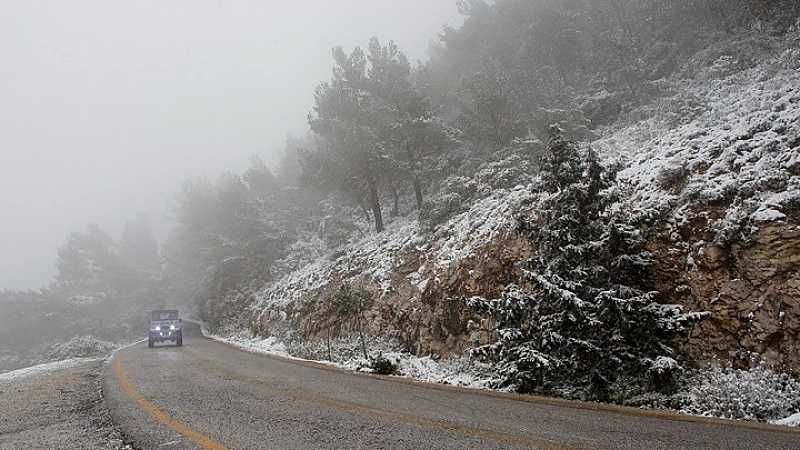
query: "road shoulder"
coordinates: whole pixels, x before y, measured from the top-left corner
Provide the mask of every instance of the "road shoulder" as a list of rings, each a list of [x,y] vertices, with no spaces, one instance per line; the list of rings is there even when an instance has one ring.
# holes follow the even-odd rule
[[[81,359],[42,365],[0,375],[0,409],[2,416],[0,423],[0,450],[69,448],[74,449],[107,449],[111,450],[130,449],[114,426],[100,391],[99,378],[105,359]]]

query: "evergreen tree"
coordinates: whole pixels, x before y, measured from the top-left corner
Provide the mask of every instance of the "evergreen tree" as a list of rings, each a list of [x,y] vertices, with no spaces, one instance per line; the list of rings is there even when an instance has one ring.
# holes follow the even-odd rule
[[[423,180],[434,156],[451,146],[452,142],[439,118],[435,116],[429,100],[412,77],[410,64],[404,54],[399,51],[395,43],[390,41],[388,46],[382,46],[377,38],[372,38],[369,43],[369,89],[373,96],[377,112],[380,116],[378,135],[382,141],[382,147],[390,151],[390,163],[392,170],[388,173],[394,175],[397,181],[410,181],[415,197],[417,209],[422,207],[423,199],[422,188]]]
[[[89,224],[85,233],[73,232],[69,234],[66,245],[58,249],[58,259],[56,264],[58,271],[56,282],[58,287],[70,293],[76,293],[91,290],[98,290],[107,285],[109,279],[118,262],[118,257],[114,250],[114,240],[96,224]]]
[[[374,219],[375,230],[380,233],[384,227],[380,202],[379,187],[388,169],[388,156],[378,135],[381,117],[376,108],[373,96],[369,89],[367,66],[368,61],[362,49],[356,48],[349,56],[339,47],[335,47],[332,52],[335,63],[331,83],[322,83],[315,91],[315,103],[314,114],[309,114],[309,123],[312,130],[325,138],[326,149],[339,164],[332,166],[340,170],[334,170],[332,175],[341,179],[340,184],[360,192],[369,205]]]
[[[655,302],[658,293],[646,288],[647,272],[652,256],[644,250],[644,238],[617,207],[623,193],[616,184],[614,171],[601,166],[593,151],[582,153],[575,142],[563,138],[559,129],[553,128],[548,154],[543,162],[540,188],[545,195],[536,218],[520,220],[519,230],[531,241],[535,256],[523,264],[521,284],[509,287],[500,298],[492,300],[473,298],[468,301],[471,306],[496,318],[500,339],[496,342],[476,349],[477,354],[498,361],[499,384],[525,392],[556,393],[606,401],[613,394],[615,382],[621,377],[643,381],[657,358],[673,356],[668,344],[674,333],[683,329],[686,321],[696,315],[682,315],[677,307],[661,305]]]

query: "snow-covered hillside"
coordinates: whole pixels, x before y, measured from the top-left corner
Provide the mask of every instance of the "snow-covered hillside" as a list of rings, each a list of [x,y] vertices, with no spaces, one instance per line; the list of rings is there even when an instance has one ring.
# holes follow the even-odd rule
[[[385,233],[369,235],[358,241],[348,245],[338,253],[335,259],[320,259],[265,286],[256,297],[257,301],[252,305],[252,310],[261,310],[284,306],[290,302],[300,300],[304,294],[324,287],[334,279],[338,281],[352,281],[359,280],[376,284],[384,295],[395,289],[392,282],[398,268],[405,266],[410,259],[417,258],[423,261],[419,267],[404,276],[405,280],[416,286],[419,292],[424,291],[430,281],[435,281],[438,270],[445,270],[455,263],[475,255],[478,249],[493,241],[499,234],[506,233],[516,226],[515,216],[523,203],[534,197],[530,186],[521,185],[511,189],[496,191],[472,204],[467,211],[457,215],[430,233],[421,229],[418,220],[413,216],[400,219],[388,225]]]
[[[782,220],[800,207],[800,69],[800,50],[791,46],[774,59],[728,76],[737,62],[729,56],[719,56],[703,77],[677,81],[670,88],[674,95],[656,102],[654,116],[617,131],[593,144],[608,154],[620,155],[631,163],[619,176],[635,186],[636,194],[630,205],[640,210],[651,209],[665,215],[672,226],[678,226],[696,214],[707,214],[710,207],[720,207],[719,217],[711,217],[718,241],[739,239],[766,221]],[[683,114],[676,114],[676,106]]]
[[[745,66],[719,48],[711,65],[688,76],[677,75],[660,83],[664,94],[623,119],[590,144],[609,162],[621,159],[626,164],[618,178],[632,189],[625,206],[648,220],[653,251],[657,253],[656,281],[667,301],[711,312],[711,319],[696,329],[685,346],[697,360],[725,357],[741,368],[758,367],[761,362],[790,373],[797,364],[797,334],[800,330],[800,305],[794,295],[800,262],[797,221],[800,217],[800,48],[797,31],[774,45],[774,54],[767,54]],[[430,376],[445,367],[465,368],[463,363],[441,366],[433,360],[443,355],[457,356],[477,339],[485,343],[493,338],[493,322],[479,317],[453,298],[466,295],[491,295],[515,277],[516,265],[531,252],[516,232],[517,217],[536,205],[537,194],[529,183],[477,197],[467,210],[428,231],[412,216],[393,220],[383,233],[369,235],[264,286],[249,305],[247,318],[240,323],[253,338],[234,332],[246,345],[274,348],[312,358],[325,358],[325,343],[332,324],[344,319],[326,309],[325,303],[343,282],[358,284],[372,292],[377,301],[365,315],[372,354],[382,352],[400,361],[401,374],[429,379],[448,379],[445,375]],[[411,370],[430,363],[437,369]],[[702,414],[726,415],[709,409]],[[693,410],[687,402],[680,407]]]

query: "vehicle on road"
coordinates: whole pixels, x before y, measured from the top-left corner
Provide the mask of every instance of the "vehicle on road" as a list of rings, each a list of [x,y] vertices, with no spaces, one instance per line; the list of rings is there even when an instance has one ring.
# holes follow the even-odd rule
[[[174,341],[179,348],[183,343],[183,335],[181,327],[182,321],[177,310],[150,310],[149,324],[148,345],[149,349],[154,347],[155,342]]]

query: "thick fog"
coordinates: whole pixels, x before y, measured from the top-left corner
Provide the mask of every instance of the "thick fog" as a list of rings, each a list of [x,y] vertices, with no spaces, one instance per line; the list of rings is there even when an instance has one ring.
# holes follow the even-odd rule
[[[446,23],[458,26],[460,19],[454,0],[220,1],[83,1],[79,2],[8,0],[0,2],[0,215],[0,289],[38,288],[52,280],[58,247],[64,244],[69,231],[83,231],[88,223],[95,223],[116,237],[126,219],[145,211],[160,239],[167,233],[166,204],[186,179],[244,170],[252,153],[272,164],[288,133],[303,135],[308,128],[306,118],[313,105],[313,88],[330,77],[332,46],[366,46],[370,36],[394,40],[412,61],[425,60],[428,45]]]

